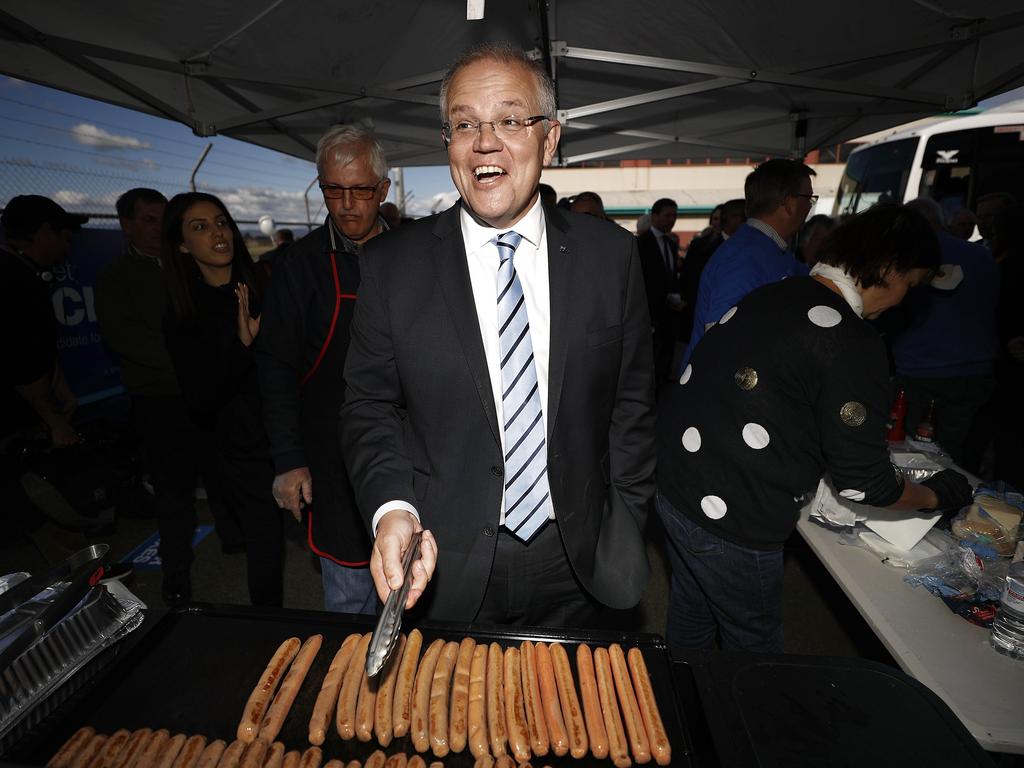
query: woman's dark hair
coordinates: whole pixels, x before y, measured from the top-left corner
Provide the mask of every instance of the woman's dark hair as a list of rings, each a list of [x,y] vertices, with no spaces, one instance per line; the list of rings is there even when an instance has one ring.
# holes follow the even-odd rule
[[[217,206],[225,216],[233,234],[232,283],[245,283],[249,288],[253,313],[257,315],[263,281],[250,255],[238,226],[221,200],[213,195],[197,192],[177,194],[168,202],[163,217],[161,237],[161,258],[168,289],[170,318],[176,323],[186,324],[198,321],[196,295],[202,276],[191,254],[181,252],[180,246],[183,242],[182,228],[187,211],[198,203],[207,202]]]
[[[898,273],[905,273],[913,269],[922,268],[934,270],[939,267],[941,257],[937,235],[922,215],[901,205],[882,203],[850,218],[832,232],[823,243],[818,255],[818,262],[842,268],[859,282],[863,289],[885,284],[884,274],[891,269]]]

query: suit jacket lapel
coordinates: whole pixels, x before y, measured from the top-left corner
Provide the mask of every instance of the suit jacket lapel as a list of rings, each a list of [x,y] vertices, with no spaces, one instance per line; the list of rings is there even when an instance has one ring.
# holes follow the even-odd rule
[[[545,208],[545,216],[549,270],[550,316],[550,337],[548,386],[547,425],[548,440],[550,444],[560,402],[567,358],[571,309],[569,300],[573,259],[573,244],[568,232],[568,223],[557,209]]]
[[[496,442],[500,445],[500,441],[493,393],[470,279],[460,221],[461,205],[457,203],[438,217],[432,233],[439,239],[431,253],[439,283],[451,316],[456,333],[464,354],[489,425]]]

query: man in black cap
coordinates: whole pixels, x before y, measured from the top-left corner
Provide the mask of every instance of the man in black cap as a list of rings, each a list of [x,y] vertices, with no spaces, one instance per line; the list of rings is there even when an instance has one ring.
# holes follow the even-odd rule
[[[54,447],[70,446],[80,439],[69,421],[77,403],[64,378],[57,360],[56,320],[52,300],[53,268],[68,256],[73,235],[89,217],[69,213],[52,200],[37,194],[12,197],[0,218],[5,234],[5,242],[0,248],[0,337],[5,357],[2,400],[0,404],[0,439],[42,423],[47,429]]]

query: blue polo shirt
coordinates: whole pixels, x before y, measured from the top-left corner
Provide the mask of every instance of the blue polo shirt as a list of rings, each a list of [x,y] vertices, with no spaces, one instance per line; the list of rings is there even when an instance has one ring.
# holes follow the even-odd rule
[[[744,224],[715,251],[701,275],[691,337],[682,363],[684,367],[688,363],[694,349],[704,334],[706,324],[718,322],[723,315],[751,291],[789,276],[809,274],[808,268],[797,260],[792,252],[779,244],[782,239],[767,225],[755,219]],[[773,237],[765,232],[770,230]]]

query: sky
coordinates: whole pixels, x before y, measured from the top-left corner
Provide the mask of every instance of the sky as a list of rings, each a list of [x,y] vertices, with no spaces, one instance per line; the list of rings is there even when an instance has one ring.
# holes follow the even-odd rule
[[[0,205],[18,194],[41,194],[52,198],[71,211],[114,214],[114,203],[121,192],[135,186],[151,186],[169,195],[189,189],[189,177],[208,142],[213,146],[196,176],[197,188],[219,195],[237,220],[254,221],[267,214],[280,224],[306,222],[305,190],[315,178],[315,164],[226,137],[200,138],[183,124],[0,75]],[[448,207],[457,197],[447,167],[404,168],[406,210],[412,216],[421,216]],[[322,198],[315,186],[308,195],[310,214],[315,222],[325,215]],[[388,198],[395,201],[395,184]]]
[[[208,142],[213,146],[197,175],[197,188],[219,195],[239,222],[255,222],[267,214],[280,226],[307,222],[307,202],[312,220],[319,223],[325,215],[322,198],[315,186],[306,196],[306,189],[316,176],[313,163],[226,137],[200,138],[187,127],[172,121],[0,75],[0,206],[16,194],[41,194],[52,198],[69,210],[114,216],[114,202],[123,191],[136,186],[150,186],[170,195],[189,189],[189,177]],[[406,214],[418,217],[447,208],[457,197],[447,167],[407,167],[404,172]],[[986,108],[1024,97],[1023,88],[980,104]],[[396,185],[392,184],[389,199],[395,201]]]

